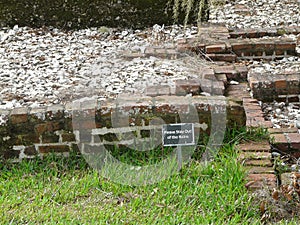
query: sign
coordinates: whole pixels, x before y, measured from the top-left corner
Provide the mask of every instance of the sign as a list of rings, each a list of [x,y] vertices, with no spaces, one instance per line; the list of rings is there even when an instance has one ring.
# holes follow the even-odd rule
[[[183,123],[179,124],[167,124],[163,125],[162,130],[162,138],[163,146],[178,146],[193,145],[195,144],[194,133],[194,124],[192,123]]]

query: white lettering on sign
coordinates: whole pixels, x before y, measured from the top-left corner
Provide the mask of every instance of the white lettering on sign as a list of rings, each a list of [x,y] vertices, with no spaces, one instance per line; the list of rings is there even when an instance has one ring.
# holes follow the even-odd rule
[[[177,146],[190,145],[194,145],[194,124],[188,123],[183,123],[181,124],[169,124],[163,125],[162,135],[163,145],[166,146]]]

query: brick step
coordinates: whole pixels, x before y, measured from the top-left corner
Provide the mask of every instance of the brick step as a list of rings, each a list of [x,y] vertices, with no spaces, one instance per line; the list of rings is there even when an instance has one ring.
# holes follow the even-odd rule
[[[245,143],[239,144],[238,147],[242,152],[270,152],[271,148],[270,149],[270,145],[268,141],[262,141],[264,142],[259,142]]]
[[[226,96],[233,99],[241,104],[243,103],[243,98],[245,98],[249,97],[248,87],[248,83],[244,82],[245,83],[240,83],[237,85],[228,85],[228,86],[225,92],[225,96]]]
[[[272,146],[280,151],[291,155],[297,158],[300,158],[300,134],[298,133],[275,133],[270,135],[270,138]]]
[[[226,75],[227,80],[245,81],[247,80],[248,70],[246,66],[240,65],[224,65],[222,66],[214,66],[213,69],[216,76]]]
[[[264,188],[267,186],[270,188],[275,188],[277,183],[277,177],[273,174],[248,174],[247,178],[246,188],[254,191],[255,190]]]
[[[283,37],[274,38],[260,38],[234,39],[230,39],[230,43],[232,50],[237,56],[242,58],[247,57],[265,58],[267,56],[272,57],[292,55],[296,56],[296,41],[292,39]]]
[[[269,167],[261,166],[246,166],[245,168],[247,172],[247,173],[252,174],[273,174],[275,173],[273,167],[267,166]]]
[[[257,151],[259,152],[241,152],[238,157],[239,161],[255,159],[255,160],[259,159],[266,160],[268,159],[271,160],[271,153],[269,152],[263,152]]]
[[[272,126],[271,122],[269,121],[265,121],[262,110],[257,100],[250,98],[243,98],[243,105],[246,116],[246,124],[247,128],[256,128],[261,127],[268,128]]]
[[[219,95],[223,96],[225,91],[225,86],[223,82],[222,81],[205,79],[191,79],[189,80],[176,80],[175,83],[176,89],[175,94],[179,96],[182,95],[190,94],[194,95],[198,95],[202,92],[204,92],[208,93],[212,95]]]
[[[243,160],[242,163],[245,166],[250,166],[265,167],[272,167],[273,165],[273,164],[270,159],[263,159],[265,160],[259,159],[245,159],[247,160]]]
[[[214,61],[218,61],[231,62],[236,62],[237,60],[237,55],[235,54],[228,53],[225,53],[221,54],[206,54],[205,56],[210,59]]]
[[[257,29],[235,29],[229,30],[230,39],[231,38],[259,38],[267,36],[271,37],[280,36],[286,34],[292,34],[296,35],[300,33],[300,26],[293,26],[289,27],[280,27]]]

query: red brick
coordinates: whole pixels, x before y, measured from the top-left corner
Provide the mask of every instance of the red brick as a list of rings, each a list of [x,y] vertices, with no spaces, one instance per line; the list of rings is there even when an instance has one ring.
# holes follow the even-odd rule
[[[10,120],[11,124],[15,125],[16,124],[26,123],[28,120],[28,114],[14,114],[10,116]]]
[[[247,32],[244,30],[240,30],[242,31],[236,31],[230,32],[230,37],[234,39],[241,37],[242,38],[246,38],[247,36]]]
[[[163,95],[169,95],[171,94],[170,90],[170,86],[166,85],[157,85],[155,86],[150,86],[146,88],[145,93],[147,96],[151,96],[153,97]]]
[[[39,146],[38,149],[39,153],[45,154],[46,153],[52,153],[50,152],[59,153],[68,152],[70,151],[70,147],[67,145],[48,145],[46,146]]]
[[[74,142],[75,140],[75,135],[72,133],[64,133],[60,136],[62,137],[62,142]]]
[[[235,62],[237,59],[237,55],[233,54],[206,54],[207,57],[214,61],[220,61],[231,62]]]
[[[245,66],[235,66],[235,70],[239,73],[241,78],[244,80],[248,79],[247,78],[248,72],[248,68]]]
[[[224,44],[217,44],[213,45],[210,45],[206,46],[206,52],[207,54],[214,53],[225,53],[226,51],[226,45]]]
[[[294,51],[296,47],[296,43],[294,42],[287,42],[285,43],[276,43],[276,44],[275,46],[276,50],[280,50],[284,51],[286,50],[290,50]]]
[[[253,48],[254,47],[253,51],[259,51],[263,52],[263,51],[267,53],[273,53],[274,49],[275,51],[275,46],[273,42],[272,41],[264,40],[257,40],[254,44]]]
[[[300,134],[298,133],[288,133],[287,136],[288,136],[288,140],[290,144],[291,149],[295,150],[299,150],[300,152]]]
[[[6,150],[1,153],[4,159],[8,159],[19,158],[20,152],[20,150]]]
[[[245,152],[251,151],[249,152],[253,151],[257,151],[270,152],[270,145],[268,141],[265,141],[261,142],[249,142],[241,144],[238,145],[238,149],[240,149],[242,151],[247,151]]]
[[[248,186],[246,185],[247,188],[251,190],[263,188],[266,186],[270,187],[268,188],[272,188],[276,187],[277,179],[275,175],[273,174],[248,174],[247,179],[249,182],[247,183],[251,185]]]
[[[178,44],[176,48],[179,52],[183,52],[188,50],[192,47],[188,44]]]
[[[16,138],[15,143],[13,144],[18,145],[26,145],[35,143],[39,143],[40,141],[38,136],[32,133],[27,133],[29,134],[21,135],[17,135]]]
[[[246,159],[243,161],[243,165],[246,166],[255,166],[270,167],[273,165],[271,161],[272,160],[266,159]]]
[[[46,133],[42,135],[42,143],[58,143],[59,140],[59,136],[53,133]]]
[[[232,43],[231,41],[232,50],[235,52],[251,51],[252,51],[253,48],[252,43],[247,40],[243,40],[243,41],[236,42],[236,41],[235,39]]]
[[[287,83],[286,80],[275,80],[275,88],[278,89],[285,89],[286,91],[287,87]]]
[[[48,127],[47,123],[42,123],[44,124],[39,124],[35,125],[34,130],[35,128],[35,132],[39,135],[41,135],[45,132],[48,131]]]
[[[177,80],[175,81],[176,89],[176,95],[185,95],[191,93],[194,95],[198,95],[200,92],[200,81],[198,80]]]
[[[268,131],[270,134],[274,134],[287,133],[297,133],[298,131],[299,130],[295,127],[291,128],[269,128]]]
[[[241,160],[250,159],[271,159],[271,153],[269,152],[259,152],[261,151],[254,152],[249,151],[245,152],[241,152],[239,156],[240,161]]]
[[[269,167],[255,166],[248,166],[244,168],[246,169],[246,171],[250,174],[274,174],[274,171],[273,167]]]
[[[33,156],[37,155],[37,152],[35,146],[29,146],[25,148],[24,153],[25,155],[29,156]]]
[[[283,134],[274,134],[270,135],[270,136],[272,143],[272,145],[276,148],[277,148],[282,151],[286,152],[289,151],[289,144],[287,139],[285,135]]]
[[[285,135],[281,133],[279,134],[273,134],[270,136],[271,140],[275,143],[288,143],[288,141]]]
[[[268,127],[268,123],[267,125],[264,120],[260,118],[254,117],[249,117],[247,116],[246,126],[249,128],[267,127]]]

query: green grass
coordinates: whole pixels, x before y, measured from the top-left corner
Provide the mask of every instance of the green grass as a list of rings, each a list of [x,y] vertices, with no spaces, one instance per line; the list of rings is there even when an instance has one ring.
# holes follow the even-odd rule
[[[62,158],[52,155],[43,160],[36,160],[24,161],[18,164],[4,163],[0,165],[1,172],[0,179],[0,218],[1,224],[260,224],[260,218],[259,207],[254,205],[251,196],[244,186],[244,170],[236,160],[236,152],[233,145],[241,140],[240,135],[243,131],[227,134],[226,141],[233,140],[230,144],[224,144],[214,162],[205,167],[195,159],[183,167],[180,172],[161,182],[152,185],[133,187],[114,183],[100,176],[98,172],[90,168],[82,157],[74,156],[67,158]],[[238,138],[233,139],[233,135]]]

